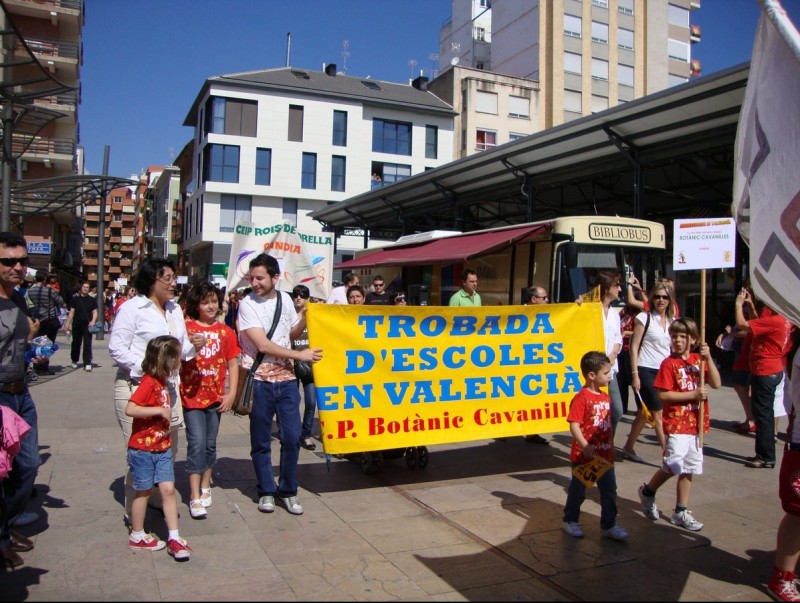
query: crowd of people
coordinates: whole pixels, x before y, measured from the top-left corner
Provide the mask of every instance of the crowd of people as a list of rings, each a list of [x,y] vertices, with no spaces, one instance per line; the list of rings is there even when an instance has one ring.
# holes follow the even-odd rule
[[[106,299],[104,323],[111,323],[109,351],[117,367],[113,402],[127,451],[124,510],[131,550],[166,550],[177,560],[189,559],[192,551],[178,529],[180,497],[175,487],[174,465],[181,430],[185,432],[189,481],[189,517],[200,521],[210,513],[217,438],[222,415],[232,409],[240,384],[239,376],[255,366],[250,441],[259,512],[273,513],[279,505],[296,516],[305,512],[298,498],[297,468],[300,448],[315,450],[316,391],[312,371],[299,372],[300,364],[312,365],[323,358],[323,349],[310,347],[306,319],[308,304],[405,305],[407,295],[399,288],[389,291],[383,276],[375,275],[368,291],[351,272],[326,300],[312,298],[308,287],[298,284],[290,294],[277,290],[281,267],[272,255],[260,254],[249,263],[248,290],[228,293],[205,281],[178,292],[174,265],[167,259],[146,258],[132,283],[115,299]],[[563,513],[562,529],[572,537],[584,537],[579,516],[587,485],[582,472],[591,466],[601,495],[601,535],[616,540],[628,539],[627,531],[617,524],[615,459],[645,462],[634,448],[645,425],[653,426],[661,453],[661,467],[638,490],[643,514],[654,521],[660,517],[655,495],[668,480],[676,476],[676,499],[670,522],[693,532],[704,528],[688,507],[693,478],[703,470],[702,436],[709,428],[708,390],[722,385],[716,359],[692,318],[680,315],[672,281],[660,278],[647,293],[634,276],[606,270],[597,275],[596,285],[602,308],[603,349],[586,353],[580,362],[584,385],[572,400],[567,420],[573,439],[570,457],[573,473]],[[0,345],[9,351],[0,361],[0,420],[14,426],[18,441],[12,461],[4,465],[1,453],[0,561],[9,568],[24,563],[21,555],[35,544],[14,529],[37,520],[26,508],[39,464],[37,414],[26,384],[24,354],[34,333],[56,336],[59,330],[72,333],[71,357],[73,368],[92,368],[91,328],[100,322],[90,283],[84,283],[67,301],[37,273],[35,285],[21,288],[29,264],[23,237],[0,232]],[[732,378],[745,413],[740,432],[754,435],[754,456],[745,463],[750,468],[773,468],[776,463],[776,419],[784,405],[792,410],[787,451],[800,451],[800,428],[794,427],[792,403],[800,404],[797,378],[790,392],[787,371],[791,370],[797,331],[787,320],[743,289],[736,297],[733,321],[716,340],[717,349],[733,353]],[[768,589],[781,600],[800,600],[794,573],[800,550],[800,498],[781,471],[781,498],[786,515],[779,528],[775,567]],[[468,268],[449,306],[481,306],[477,274]],[[624,445],[617,452],[613,435],[627,408],[631,390],[637,409]],[[147,506],[162,510],[168,532],[165,541],[145,530]],[[550,304],[546,288],[532,284],[527,291],[527,304]],[[280,455],[278,476],[273,475],[271,444],[273,424],[277,425]],[[614,305],[620,298],[626,304],[620,313]],[[548,441],[533,433],[527,441]],[[301,387],[305,406],[301,414]]]

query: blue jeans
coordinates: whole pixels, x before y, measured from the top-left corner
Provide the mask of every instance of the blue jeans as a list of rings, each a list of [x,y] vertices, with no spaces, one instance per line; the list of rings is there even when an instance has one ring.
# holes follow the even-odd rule
[[[3,481],[3,488],[6,505],[6,512],[9,520],[25,511],[26,506],[31,496],[40,463],[40,456],[38,446],[38,421],[36,408],[28,390],[27,386],[21,394],[0,393],[0,404],[9,408],[18,414],[32,428],[22,440],[20,451],[13,459],[12,470],[8,477]]]
[[[315,384],[311,381],[302,385],[304,393],[304,408],[300,438],[305,439],[312,437],[313,428],[315,413],[317,405],[316,390]]]
[[[269,495],[282,497],[297,496],[297,467],[299,456],[301,423],[299,410],[300,396],[296,381],[270,382],[254,380],[253,410],[249,416],[250,422],[251,456],[256,474],[258,497]],[[281,446],[280,453],[279,481],[276,488],[271,459],[271,443],[272,421],[277,416],[279,438]]]
[[[761,376],[751,375],[751,401],[753,417],[755,425],[755,456],[759,459],[769,462],[774,463],[776,459],[774,435],[775,430],[774,419],[774,401],[776,390],[783,377],[784,372],[779,372],[772,375]]]
[[[216,411],[220,404],[214,404],[206,409],[192,409],[184,408],[184,420],[186,428],[187,448],[187,473],[192,474],[201,474],[216,463],[217,458],[216,451],[218,434],[220,422],[220,413]]]
[[[617,516],[615,471],[612,466],[596,483],[600,492],[601,504],[601,516],[600,523],[601,529],[609,529],[615,525]],[[580,508],[585,499],[586,487],[577,477],[572,476],[568,491],[567,499],[564,509],[563,522],[579,522]],[[576,467],[576,462],[571,465]]]

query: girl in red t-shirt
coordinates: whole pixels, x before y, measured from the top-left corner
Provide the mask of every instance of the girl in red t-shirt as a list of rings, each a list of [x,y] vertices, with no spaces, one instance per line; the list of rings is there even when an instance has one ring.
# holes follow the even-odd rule
[[[128,548],[135,551],[142,550],[157,551],[167,547],[169,553],[177,560],[188,560],[191,551],[186,542],[179,536],[173,460],[170,431],[171,411],[167,379],[180,365],[182,344],[173,336],[165,335],[149,340],[142,365],[143,377],[137,389],[132,393],[125,410],[126,415],[133,418],[131,436],[128,445],[128,462],[136,495],[131,506],[131,531]],[[148,500],[156,483],[162,496],[165,522],[169,531],[168,544],[151,534],[144,533],[144,522]]]
[[[238,357],[241,352],[236,335],[232,329],[219,321],[223,297],[220,289],[209,282],[201,282],[191,287],[186,299],[186,330],[189,337],[201,335],[205,343],[193,358],[182,363],[180,388],[187,439],[187,470],[189,475],[190,495],[189,511],[192,518],[201,519],[207,516],[207,508],[212,505],[211,488],[211,478],[216,458],[216,444],[221,414],[230,410],[235,399],[238,381]],[[229,373],[230,377],[229,392],[225,392],[226,377]]]

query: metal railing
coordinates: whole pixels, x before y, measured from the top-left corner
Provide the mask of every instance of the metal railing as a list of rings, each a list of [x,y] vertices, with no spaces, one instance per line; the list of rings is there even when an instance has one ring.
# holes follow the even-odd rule
[[[29,37],[25,39],[29,49],[37,56],[46,57],[52,57],[70,59],[78,59],[80,55],[80,47],[79,43],[75,42],[36,38]],[[25,51],[20,39],[17,45],[17,51]]]

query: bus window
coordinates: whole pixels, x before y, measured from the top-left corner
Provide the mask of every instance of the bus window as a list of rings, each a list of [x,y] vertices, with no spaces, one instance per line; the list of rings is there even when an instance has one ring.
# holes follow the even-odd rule
[[[573,301],[579,296],[588,292],[596,281],[598,274],[603,271],[613,270],[620,271],[623,264],[623,259],[619,248],[610,246],[577,244],[562,244],[557,250],[557,272],[560,276],[560,282],[556,283],[556,297],[551,296],[552,301],[563,302]],[[571,266],[573,258],[568,256],[576,251],[575,266]]]

